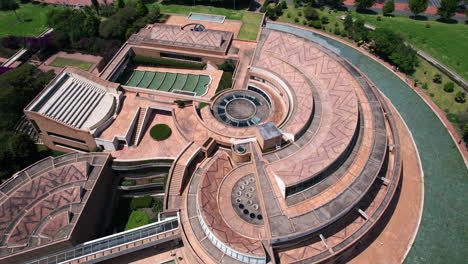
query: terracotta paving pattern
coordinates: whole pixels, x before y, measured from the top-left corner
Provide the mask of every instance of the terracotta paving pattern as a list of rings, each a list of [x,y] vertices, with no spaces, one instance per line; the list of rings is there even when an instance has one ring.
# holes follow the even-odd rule
[[[200,186],[199,197],[199,205],[202,217],[211,230],[216,236],[221,241],[232,248],[242,253],[259,256],[264,255],[261,243],[257,240],[249,239],[240,235],[232,230],[224,221],[219,211],[218,204],[218,189],[224,177],[226,177],[233,168],[227,154],[221,153],[219,156],[215,157],[213,162],[206,172]]]
[[[271,164],[271,168],[283,181],[287,186],[315,175],[330,165],[344,150],[349,144],[356,128],[358,116],[357,98],[354,91],[357,85],[348,72],[334,60],[302,39],[291,35],[272,31],[268,36],[262,49],[257,65],[275,72],[291,82],[293,87],[300,76],[305,73],[316,88],[319,94],[322,107],[321,123],[319,129],[313,139],[307,146],[290,157],[279,162]],[[311,97],[310,87],[305,81],[301,80],[303,94],[296,94],[299,106],[306,105],[311,106],[312,104],[304,101]],[[302,116],[302,124],[310,117],[299,111],[295,116]],[[302,73],[294,69],[290,64],[302,69]]]

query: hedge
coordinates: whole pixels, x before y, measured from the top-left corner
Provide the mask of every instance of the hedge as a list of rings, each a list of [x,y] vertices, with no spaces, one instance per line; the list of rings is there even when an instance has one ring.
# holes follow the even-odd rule
[[[168,125],[164,124],[157,124],[151,128],[150,132],[150,136],[154,139],[158,141],[164,140],[168,138],[171,134],[171,129]]]
[[[149,224],[149,218],[146,212],[142,211],[133,211],[130,215],[130,216],[125,227],[125,231],[129,230],[142,226]]]
[[[153,202],[153,198],[149,196],[145,196],[143,197],[138,197],[132,198],[131,202],[130,203],[130,209],[133,210],[143,208],[149,208],[151,207]]]
[[[179,68],[196,69],[203,69],[206,67],[206,63],[202,63],[188,62],[170,59],[159,58],[142,56],[140,55],[136,55],[132,57],[132,62],[136,64],[151,66],[160,66],[175,67]]]

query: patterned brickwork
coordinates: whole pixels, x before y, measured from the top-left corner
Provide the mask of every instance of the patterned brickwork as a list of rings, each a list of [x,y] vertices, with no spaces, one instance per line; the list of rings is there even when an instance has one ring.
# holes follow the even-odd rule
[[[15,223],[17,218],[23,213],[24,209],[35,204],[42,196],[46,195],[51,191],[62,186],[79,181],[84,181],[87,179],[86,172],[86,162],[82,162],[60,167],[52,170],[41,175],[37,176],[14,191],[0,206],[0,237],[6,234],[12,223]]]
[[[11,243],[22,244],[27,243],[28,240],[40,223],[45,219],[53,212],[65,206],[80,202],[80,187],[75,186],[75,187],[68,188],[60,191],[52,195],[47,196],[45,199],[38,203],[23,216],[15,227],[12,231],[10,236],[7,243]],[[59,225],[54,228],[60,228],[60,225]]]
[[[223,38],[223,36],[221,33],[208,31],[199,32],[187,30],[182,30],[177,26],[159,25],[155,24],[152,29],[150,35],[150,39],[183,44],[199,45],[216,48],[221,46]]]
[[[213,162],[206,172],[200,186],[200,190],[198,194],[199,198],[199,205],[202,216],[205,222],[218,239],[231,248],[242,253],[259,256],[263,256],[264,254],[260,241],[246,238],[233,231],[224,221],[220,213],[218,205],[218,189],[223,179],[233,168],[226,153],[222,152],[218,157],[215,157]]]
[[[305,97],[311,98],[309,86],[305,83],[304,78],[299,77],[302,73],[313,83],[319,95],[322,106],[320,127],[310,143],[292,155],[271,165],[271,169],[282,179],[287,186],[295,184],[319,173],[335,161],[350,143],[357,125],[358,115],[358,103],[355,90],[358,86],[349,73],[334,60],[323,52],[304,40],[289,34],[271,31],[268,36],[261,51],[257,66],[268,69],[282,77],[294,88],[298,102],[296,115],[303,115],[304,111],[300,109],[302,104],[310,104]],[[306,121],[308,116],[302,116],[302,120],[295,121],[294,124]],[[296,90],[304,91],[300,94]]]

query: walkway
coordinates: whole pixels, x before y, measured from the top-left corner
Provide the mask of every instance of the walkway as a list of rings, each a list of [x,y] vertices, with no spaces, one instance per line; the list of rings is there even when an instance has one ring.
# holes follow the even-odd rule
[[[267,27],[290,32],[313,40],[336,52],[362,70],[391,101],[403,118],[411,131],[418,149],[423,166],[425,178],[424,212],[416,240],[407,258],[406,263],[414,264],[425,263],[464,263],[468,257],[468,237],[466,231],[466,221],[468,214],[466,207],[468,200],[466,193],[468,186],[468,172],[465,162],[446,128],[426,103],[396,75],[380,63],[345,44],[330,38],[293,26],[268,23]]]

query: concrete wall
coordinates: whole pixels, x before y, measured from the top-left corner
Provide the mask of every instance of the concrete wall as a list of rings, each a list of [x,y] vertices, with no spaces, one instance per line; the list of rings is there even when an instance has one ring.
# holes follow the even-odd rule
[[[41,138],[44,143],[48,148],[64,152],[70,152],[74,150],[62,147],[55,144],[56,143],[67,145],[78,149],[82,151],[90,151],[96,147],[96,144],[94,139],[90,132],[71,127],[67,125],[47,117],[35,112],[24,111],[26,116],[33,124],[35,123],[40,130],[39,133]],[[49,132],[80,140],[85,142],[83,143],[63,138],[49,135],[47,132]]]

